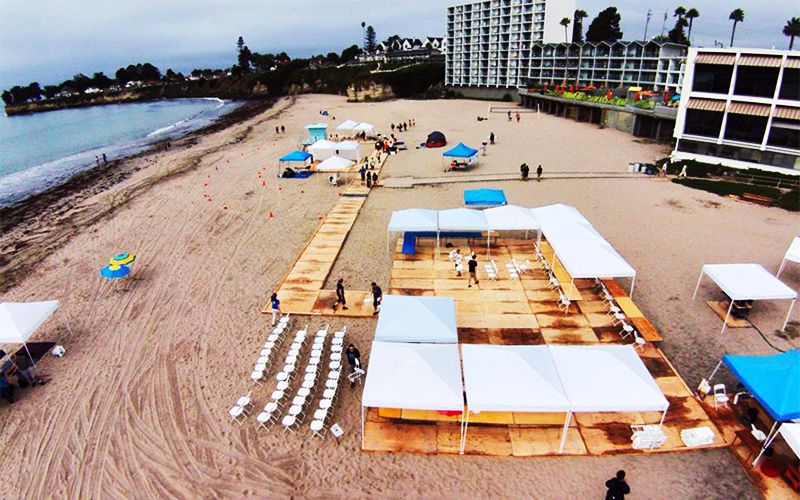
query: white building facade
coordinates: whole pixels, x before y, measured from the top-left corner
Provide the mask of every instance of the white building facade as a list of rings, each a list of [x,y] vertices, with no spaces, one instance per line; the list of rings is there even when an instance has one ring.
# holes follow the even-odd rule
[[[570,41],[572,28],[568,26],[565,41],[565,28],[558,23],[565,17],[572,19],[575,8],[575,0],[486,0],[447,7],[446,54],[446,85],[517,88],[522,85],[523,62],[530,57],[530,48],[534,42],[551,42]]]
[[[758,168],[769,170],[800,173],[800,53],[788,51],[738,48],[724,49],[689,49],[674,137],[677,141],[672,157],[676,159],[687,159],[739,168]]]

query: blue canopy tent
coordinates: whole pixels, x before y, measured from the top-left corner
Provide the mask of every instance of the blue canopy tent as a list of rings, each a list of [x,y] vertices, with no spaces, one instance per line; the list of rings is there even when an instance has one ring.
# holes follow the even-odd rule
[[[302,151],[294,151],[287,154],[280,158],[279,157],[278,172],[278,177],[281,177],[281,173],[285,163],[286,168],[292,168],[290,164],[295,162],[299,162],[303,164],[304,170],[310,163],[311,156],[309,153]]]
[[[475,190],[464,190],[464,196],[465,204],[468,206],[498,206],[508,204],[503,190],[497,189],[477,189]]]
[[[772,356],[746,356],[724,355],[709,379],[713,377],[720,365],[724,363],[757,401],[762,405],[775,421],[761,451],[752,464],[754,467],[764,451],[772,442],[776,436],[780,423],[800,419],[800,350],[793,350]]]
[[[443,153],[443,159],[447,158],[463,159],[467,160],[463,163],[466,166],[478,163],[478,150],[469,147],[460,142],[456,147]]]

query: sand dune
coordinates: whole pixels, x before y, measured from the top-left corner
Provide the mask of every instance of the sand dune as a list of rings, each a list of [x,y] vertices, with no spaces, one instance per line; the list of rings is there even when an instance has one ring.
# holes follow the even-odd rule
[[[661,146],[638,143],[629,135],[547,116],[524,115],[522,124],[508,123],[501,114],[479,123],[474,117],[486,114],[486,104],[474,101],[399,101],[349,105],[340,97],[307,96],[279,102],[275,108],[245,123],[201,139],[197,145],[137,160],[144,168],[127,181],[88,200],[82,209],[95,210],[114,202],[122,204],[113,216],[82,230],[2,300],[60,299],[73,324],[73,338],[54,320],[42,327],[37,338],[61,340],[69,351],[63,360],[46,359],[40,368],[54,379],[47,387],[25,390],[16,405],[2,408],[0,497],[16,498],[601,498],[604,481],[620,468],[627,469],[634,498],[755,498],[759,497],[728,451],[593,458],[508,459],[369,454],[359,452],[359,391],[345,389],[334,418],[347,432],[342,442],[256,430],[253,418],[241,427],[231,423],[226,413],[237,397],[251,389],[249,374],[269,320],[259,312],[318,224],[318,215],[326,213],[338,199],[337,191],[316,178],[279,182],[274,175],[277,158],[297,147],[301,126],[319,120],[319,109],[330,109],[339,122],[349,118],[371,122],[386,132],[390,123],[415,118],[418,126],[401,135],[412,149],[388,160],[383,176],[441,176],[441,151],[413,149],[433,128],[475,147],[492,130],[499,138],[474,173],[518,172],[519,163],[543,164],[547,172],[625,171],[628,161],[650,161],[666,153]],[[560,202],[576,205],[639,272],[635,299],[664,335],[663,349],[690,385],[709,373],[723,352],[774,353],[752,329],[719,332],[720,322],[703,301],[722,296],[713,286],[703,286],[697,302],[690,299],[702,263],[753,261],[775,270],[797,226],[797,216],[781,210],[751,206],[668,183],[644,179],[497,181],[512,203],[531,206]],[[465,183],[405,190],[379,189],[372,192],[328,280],[344,276],[350,289],[365,289],[371,280],[387,283],[386,225],[392,209],[460,207]],[[786,340],[774,334],[787,303],[759,303],[752,320],[781,348],[798,347],[796,322]],[[103,283],[96,273],[108,256],[123,248],[140,256],[129,283]],[[374,320],[332,321],[334,328],[346,323],[350,339],[360,346],[367,362]],[[198,166],[144,189],[123,205],[128,191],[196,158]],[[255,403],[264,405],[271,387],[254,389]],[[800,283],[798,270],[789,268],[784,277],[793,288]],[[274,135],[275,123],[287,126],[286,135]]]

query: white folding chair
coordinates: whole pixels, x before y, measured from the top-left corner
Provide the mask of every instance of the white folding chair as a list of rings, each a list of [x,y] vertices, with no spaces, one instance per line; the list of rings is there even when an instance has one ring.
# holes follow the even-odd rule
[[[713,387],[713,394],[714,398],[715,410],[719,405],[728,406],[729,398],[726,392],[725,384],[715,384]]]
[[[346,330],[346,326],[343,326],[342,329],[334,333],[334,338],[344,338],[345,336]]]
[[[643,350],[646,343],[646,340],[638,334],[638,332],[634,330],[633,335],[634,333],[634,348],[637,349]]]
[[[612,325],[617,326],[617,325],[625,323],[626,316],[623,313],[619,312],[621,313],[616,313],[614,314],[614,318],[612,321]]]
[[[342,344],[337,344],[339,345],[332,345],[331,348],[331,352],[337,353],[335,352],[337,352],[341,353],[343,350],[344,349]]]
[[[487,279],[490,281],[495,281],[497,277],[497,275],[496,271],[492,268],[493,269],[486,269]]]
[[[326,389],[323,393],[323,399],[332,400],[335,396],[337,391],[334,387],[334,389]]]
[[[287,415],[282,419],[282,424],[284,428],[284,432],[289,431],[293,433],[295,433],[294,429],[293,428],[297,421],[297,418],[291,415]]]
[[[290,355],[286,357],[284,362],[285,362],[286,365],[295,365],[297,361],[297,356],[292,356]]]
[[[307,374],[312,373],[316,374],[318,370],[318,366],[316,365],[308,365],[305,370],[306,375]]]
[[[257,363],[254,367],[254,371],[260,371],[262,372],[266,371],[266,363]]]
[[[329,364],[329,369],[334,370],[339,370],[341,367],[341,362],[339,361],[331,361]]]
[[[621,324],[622,328],[623,329],[620,331],[620,335],[622,339],[626,338],[632,334],[634,334],[636,337],[634,328],[623,321]]]
[[[322,438],[324,437],[324,434],[327,429],[324,420],[318,420],[314,419],[309,426],[309,427],[312,432],[312,436],[316,436]]]
[[[251,380],[255,383],[259,385],[265,385],[261,382],[264,380],[265,376],[265,372],[263,371],[253,371],[251,374]]]
[[[555,276],[551,276],[549,280],[549,287],[552,289],[557,289],[561,287],[560,283],[556,277]]]
[[[336,370],[330,370],[328,374],[328,379],[331,380],[337,380],[340,378],[341,372],[342,371]]]
[[[270,399],[274,402],[279,403],[283,398],[285,394],[285,390],[276,390],[274,391],[273,391],[270,397]]]
[[[292,405],[294,407],[298,407],[303,408],[305,405],[306,401],[306,397],[297,395],[293,398]]]
[[[562,293],[559,298],[559,309],[562,309],[566,315],[569,311],[569,307],[570,309],[571,302],[567,296]]]
[[[249,410],[252,405],[251,396],[252,391],[250,391],[245,395],[240,397],[237,401],[236,405],[242,408],[247,415],[251,412]]]
[[[328,379],[325,384],[326,388],[332,389],[336,389],[338,386],[338,379]]]
[[[305,388],[301,387],[302,388],[298,389],[297,396],[301,396],[307,398],[312,395],[310,389]]]
[[[268,430],[270,430],[273,425],[274,427],[275,420],[275,416],[276,416],[274,412],[262,411],[256,418],[258,424],[258,428],[262,428]]]
[[[274,343],[276,342],[280,339],[280,335],[276,334],[270,334],[267,339],[268,342],[272,342]]]
[[[303,388],[313,389],[315,386],[315,381],[313,380],[304,380],[301,386]]]
[[[341,361],[342,357],[342,353],[338,353],[334,352],[335,353],[331,353],[330,357],[331,361]]]
[[[300,353],[300,349],[298,348],[293,348],[288,351],[288,356],[292,356],[296,357],[299,356]]]
[[[288,373],[284,371],[280,372],[276,375],[276,380],[280,382],[283,381],[287,381],[291,380],[291,375]]]
[[[275,347],[276,343],[275,341],[268,341],[264,343],[263,348],[266,349],[272,349]]]
[[[289,387],[289,382],[287,381],[279,381],[277,384],[275,391],[286,391]]]
[[[309,360],[309,365],[315,366],[319,364],[321,361],[321,357],[311,357]]]
[[[230,409],[229,414],[231,417],[232,421],[236,421],[241,426],[246,418],[246,414],[243,407],[237,405]]]
[[[341,338],[333,338],[332,341],[332,345],[343,345],[344,343],[344,339],[343,337]]]
[[[319,405],[319,409],[329,410],[332,406],[333,404],[333,400],[331,399],[321,399]]]

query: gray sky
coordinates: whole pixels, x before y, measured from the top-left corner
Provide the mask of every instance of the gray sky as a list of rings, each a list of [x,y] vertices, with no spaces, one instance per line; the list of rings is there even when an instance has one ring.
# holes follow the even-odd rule
[[[361,20],[373,26],[380,41],[393,34],[412,37],[444,35],[446,6],[458,3],[452,0],[396,0],[390,3],[336,0],[291,0],[282,2],[248,0],[172,2],[163,0],[109,1],[0,0],[0,89],[37,80],[41,85],[58,83],[81,71],[88,75],[101,70],[111,77],[120,66],[140,62],[151,62],[162,70],[189,71],[194,68],[227,67],[235,62],[235,42],[241,34],[252,51],[261,52],[287,52],[295,58],[337,50],[362,42]],[[794,2],[772,1],[716,1],[698,0],[683,6],[697,8],[702,16],[695,21],[693,35],[695,46],[713,46],[716,39],[728,44],[731,27],[728,15],[737,5],[745,9],[745,22],[737,27],[736,46],[788,48],[788,38],[780,33],[788,18],[799,14],[786,8]],[[647,10],[640,0],[577,0],[577,6],[589,14],[585,27],[605,7],[613,5],[620,9],[625,40],[642,38]],[[648,36],[660,34],[665,10],[670,12],[667,30],[675,24],[671,13],[679,3],[654,0],[648,3],[653,12]]]

